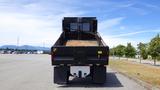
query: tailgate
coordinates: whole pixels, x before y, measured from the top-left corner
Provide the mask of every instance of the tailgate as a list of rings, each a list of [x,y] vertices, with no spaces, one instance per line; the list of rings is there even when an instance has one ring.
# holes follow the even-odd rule
[[[82,46],[77,47],[67,46],[68,47],[64,46],[53,46],[51,49],[52,65],[66,64],[77,65],[95,64],[97,64],[108,65],[109,49],[109,47],[107,46],[90,46],[86,47]]]

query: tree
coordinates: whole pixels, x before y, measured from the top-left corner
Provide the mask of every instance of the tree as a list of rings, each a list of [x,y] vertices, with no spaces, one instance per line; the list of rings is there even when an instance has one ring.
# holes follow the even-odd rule
[[[112,57],[114,54],[114,49],[116,48],[111,48],[109,52],[109,53]]]
[[[151,40],[149,44],[149,53],[152,57],[153,60],[154,58],[154,65],[156,65],[156,60],[158,60],[160,56],[160,38],[159,33],[157,36],[152,39]]]
[[[136,53],[136,52],[135,48],[130,44],[132,43],[127,43],[127,47],[125,49],[125,55],[127,58],[131,57],[135,57]]]
[[[110,49],[110,55],[113,56],[113,60],[115,57],[115,47],[114,47]]]
[[[118,45],[115,49],[116,56],[120,57],[119,58],[119,60],[121,56],[122,57],[125,53],[125,46],[123,45]]]
[[[148,57],[147,46],[148,45],[140,42],[137,46],[139,46],[136,48],[138,48],[140,56],[140,64],[141,62],[141,57],[143,59],[147,59]]]

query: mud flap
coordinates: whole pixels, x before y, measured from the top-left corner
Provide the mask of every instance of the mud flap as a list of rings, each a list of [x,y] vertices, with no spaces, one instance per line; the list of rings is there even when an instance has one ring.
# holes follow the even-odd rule
[[[93,66],[93,71],[92,75],[93,73],[92,77],[93,83],[102,84],[104,84],[106,81],[106,67],[104,66]]]
[[[67,84],[68,83],[69,75],[69,67],[65,66],[56,66],[58,67],[54,67],[54,83],[61,84]]]

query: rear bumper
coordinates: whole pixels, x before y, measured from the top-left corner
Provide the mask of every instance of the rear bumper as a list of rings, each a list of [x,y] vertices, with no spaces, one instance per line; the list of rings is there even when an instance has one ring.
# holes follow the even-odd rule
[[[53,62],[52,60],[52,65],[61,65],[59,64],[70,65],[78,66],[81,65],[79,66],[87,65],[91,65],[89,64],[94,65],[98,65],[96,64],[103,65],[108,65],[108,60],[84,60],[80,61],[70,60],[54,60]]]

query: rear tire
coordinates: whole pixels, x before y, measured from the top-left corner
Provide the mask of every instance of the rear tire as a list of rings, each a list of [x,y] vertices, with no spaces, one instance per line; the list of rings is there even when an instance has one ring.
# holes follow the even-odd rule
[[[54,83],[59,84],[68,84],[69,80],[69,74],[70,76],[69,72],[70,68],[67,66],[57,66],[55,67],[54,68]]]
[[[91,74],[93,83],[100,84],[104,84],[106,81],[106,67],[104,66],[93,66],[91,70]]]

